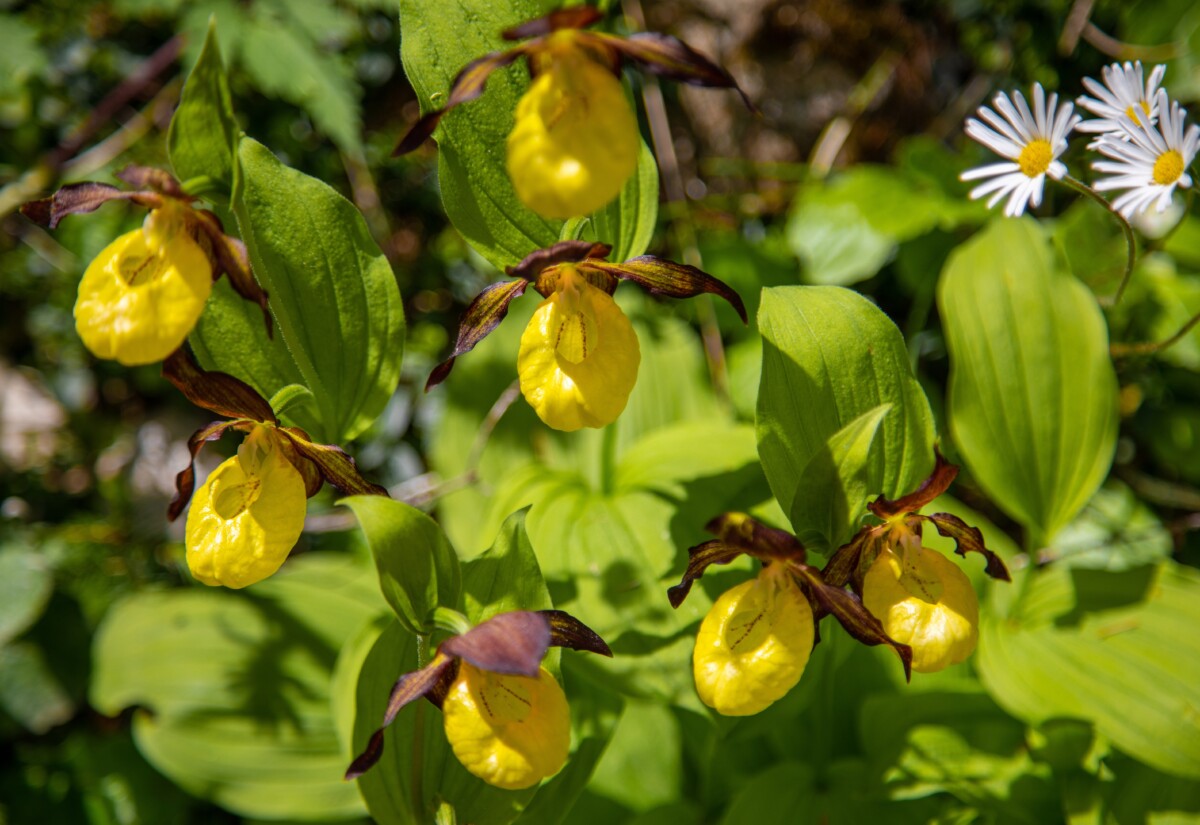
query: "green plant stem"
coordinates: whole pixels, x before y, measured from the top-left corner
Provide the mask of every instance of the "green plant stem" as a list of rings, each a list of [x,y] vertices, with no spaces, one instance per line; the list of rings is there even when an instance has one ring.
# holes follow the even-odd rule
[[[1200,312],[1192,317],[1167,339],[1157,342],[1146,342],[1131,344],[1114,344],[1110,346],[1110,354],[1115,358],[1122,358],[1131,356],[1155,354],[1164,350],[1179,342],[1185,336],[1200,322]]]
[[[619,419],[605,427],[602,434],[600,476],[601,491],[606,495],[611,495],[615,490],[616,458]]]
[[[413,736],[411,747],[411,794],[413,812],[421,819],[425,819],[423,784],[424,758],[424,731],[425,703],[422,699],[416,703]],[[429,654],[429,635],[418,635],[416,639],[417,669],[423,668],[428,664]]]
[[[1120,283],[1115,293],[1111,296],[1098,296],[1098,300],[1102,307],[1113,307],[1120,302],[1131,278],[1136,258],[1136,243],[1132,228],[1128,221],[1118,212],[1114,210],[1110,203],[1093,189],[1070,175],[1062,177],[1061,182],[1077,192],[1084,195],[1099,204],[1108,211],[1121,226],[1127,246],[1127,256],[1125,269]]]

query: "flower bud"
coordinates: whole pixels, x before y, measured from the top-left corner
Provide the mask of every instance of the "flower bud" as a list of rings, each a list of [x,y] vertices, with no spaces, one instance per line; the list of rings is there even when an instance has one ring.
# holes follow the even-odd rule
[[[86,347],[100,358],[112,359],[129,366],[161,361],[184,342],[202,312],[213,285],[213,269],[207,256],[186,230],[185,220],[174,206],[151,211],[143,228],[124,234],[107,246],[89,265],[79,285],[74,312],[77,330]]]
[[[241,588],[265,579],[279,568],[299,538],[304,524],[307,497],[303,477],[288,458],[270,427],[258,426],[245,440],[234,457],[227,460],[212,472],[193,498],[186,525],[185,538],[188,565],[193,575],[205,584]]]
[[[514,126],[507,140],[507,166],[515,191],[525,204],[544,217],[562,219],[591,214],[616,197],[637,166],[639,147],[639,129],[618,76],[572,42],[573,33],[563,32],[560,42],[550,46],[533,83],[517,105]]]
[[[542,666],[536,677],[500,674],[478,668],[464,660],[442,706],[445,733],[455,755],[468,771],[491,785],[508,789],[526,788],[559,771],[567,760],[570,742],[570,719],[566,697],[554,677]]]
[[[697,692],[705,704],[727,716],[744,716],[758,713],[783,696],[798,682],[808,661],[814,642],[814,618],[808,601],[783,564],[771,563],[755,578],[726,591],[714,604],[701,625],[693,655],[693,668]]]
[[[636,380],[640,359],[638,340],[629,320],[609,294],[591,285],[573,266],[564,265],[555,291],[539,305],[522,336],[518,358],[518,371],[522,393],[544,422],[555,429],[571,431],[585,427],[602,427],[614,421],[623,411]]]
[[[963,661],[974,651],[978,636],[978,600],[969,580],[959,567],[940,553],[928,548],[915,546],[903,548],[900,554],[888,549],[882,550],[863,579],[863,604],[882,624],[889,637],[912,648],[912,669],[920,672],[935,672]]]

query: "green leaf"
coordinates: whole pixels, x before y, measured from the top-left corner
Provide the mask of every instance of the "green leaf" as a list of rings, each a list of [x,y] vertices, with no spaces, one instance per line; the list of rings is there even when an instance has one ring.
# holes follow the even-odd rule
[[[804,280],[812,284],[844,286],[864,280],[876,274],[895,252],[895,245],[890,237],[872,228],[857,206],[851,203],[841,203],[830,205],[804,202],[789,217],[788,238],[793,250],[803,263]]]
[[[1077,518],[1060,531],[1049,546],[1039,551],[1039,563],[1060,560],[1073,567],[1121,571],[1159,562],[1171,557],[1174,547],[1171,534],[1147,506],[1141,502],[1129,488],[1117,481],[1112,481],[1096,492]]]
[[[643,254],[648,249],[657,223],[659,190],[659,178],[656,160],[645,141],[641,141],[636,172],[626,183],[617,199],[593,215],[584,230],[584,237],[613,246],[608,260],[622,262]]]
[[[538,789],[507,791],[489,785],[467,772],[452,753],[444,735],[441,712],[422,699],[402,709],[385,735],[380,761],[355,781],[372,816],[378,823],[432,823],[433,812],[442,801],[452,806],[459,822],[480,825],[502,825],[514,821]],[[381,635],[364,662],[358,682],[354,753],[360,753],[383,717],[390,693],[398,675],[418,669],[416,638],[398,623],[392,623]],[[414,771],[414,759],[420,759],[420,768]]]
[[[1050,780],[1050,767],[1033,763],[1026,740],[1025,726],[1008,715],[976,685],[970,692],[937,690],[919,693],[879,694],[868,697],[861,707],[859,723],[864,749],[879,775],[883,776],[888,795],[894,799],[914,799],[947,792],[982,811],[992,811],[1002,821],[1043,821],[1057,813],[1058,797]]]
[[[733,798],[720,825],[788,825],[792,823],[817,821],[819,807],[813,767],[806,763],[787,761],[772,766],[743,784]]]
[[[499,269],[517,263],[530,252],[558,241],[564,222],[539,216],[519,201],[508,176],[504,149],[518,100],[528,87],[528,72],[522,59],[513,65],[491,74],[482,97],[454,109],[442,119],[435,135],[439,150],[438,172],[444,207],[454,226],[480,254]],[[411,0],[401,0],[400,15],[402,22],[401,55],[404,68],[425,113],[442,105],[454,78],[464,66],[487,53],[512,47],[500,37],[502,30],[543,15],[559,5],[551,0],[511,0],[502,4],[486,0],[460,0],[450,5]],[[622,261],[645,252],[657,218],[658,178],[653,156],[643,142],[636,173],[626,184],[617,200],[592,216],[583,234],[614,246],[613,260]]]
[[[353,511],[361,526],[374,557],[383,594],[401,622],[411,632],[424,635],[433,632],[433,611],[439,606],[453,607],[458,604],[461,580],[458,557],[440,527],[425,514],[404,503],[380,496],[354,496],[340,501]]]
[[[266,95],[280,98],[304,109],[312,118],[314,125],[325,133],[344,151],[361,151],[361,122],[358,99],[361,91],[345,59],[324,53],[317,40],[330,36],[328,31],[321,35],[303,30],[303,20],[321,6],[313,3],[279,5],[280,9],[289,10],[289,5],[298,7],[283,17],[256,13],[241,24],[239,56],[241,64],[259,89]]]
[[[188,78],[168,131],[167,148],[169,159],[178,179],[185,182],[193,178],[206,177],[227,196],[232,187],[235,145],[239,132],[233,111],[228,83],[216,36],[215,19],[210,25],[201,53]]]
[[[315,413],[298,415],[297,420],[318,442],[333,443],[348,441],[365,430],[382,410],[397,386],[404,338],[404,314],[394,274],[372,238],[359,211],[327,185],[281,164],[265,146],[243,137],[239,151],[242,185],[234,208],[258,280],[267,292],[279,328],[274,341],[267,341],[261,319],[245,329],[254,317],[243,308],[231,309],[226,302],[212,302],[198,328],[202,363],[244,379],[268,399],[286,384],[300,384],[313,392]]]
[[[310,403],[313,398],[313,394],[308,388],[298,384],[288,384],[283,387],[271,397],[269,404],[276,416],[282,416],[292,407]]]
[[[810,459],[800,474],[789,517],[793,525],[805,525],[804,529],[797,528],[796,537],[810,549],[825,552],[841,546],[852,536],[866,511],[867,502],[881,487],[882,479],[870,475],[870,452],[875,442],[881,423],[892,408],[892,404],[883,404],[857,417],[828,439],[825,446]]]
[[[14,545],[0,549],[0,647],[25,632],[42,614],[54,589],[54,579],[52,571],[43,556]]]
[[[671,709],[661,704],[630,700],[616,725],[608,749],[597,765],[588,789],[619,802],[635,811],[645,811],[678,799],[682,790],[681,783],[683,771],[680,726]]]
[[[1038,540],[1047,541],[1078,512],[1103,481],[1112,463],[1117,433],[1117,380],[1109,357],[1106,324],[1093,296],[1078,280],[1054,267],[1049,243],[1036,221],[999,219],[959,249],[948,260],[938,291],[938,306],[946,330],[951,368],[948,396],[950,430],[972,475],[1000,507],[1038,535]]]
[[[0,647],[0,708],[34,734],[43,734],[74,716],[75,706],[49,665],[41,648],[30,642],[17,642]]]
[[[272,819],[340,819],[362,814],[364,808],[355,788],[340,778],[351,757],[338,740],[329,687],[339,650],[371,618],[385,610],[366,563],[333,554],[313,553],[291,560],[279,574],[245,591],[198,588],[133,594],[112,607],[95,635],[90,702],[103,714],[115,716],[130,707],[144,708],[133,715],[134,738],[145,759],[183,788],[242,816]]]
[[[801,473],[836,433],[860,417],[886,403],[892,406],[879,428],[870,451],[866,477],[881,485],[867,495],[883,494],[892,499],[914,490],[933,468],[934,425],[927,398],[912,373],[904,341],[898,329],[875,305],[856,293],[836,287],[779,287],[764,290],[758,321],[763,337],[763,367],[758,399],[757,420],[759,454],[774,496],[785,507],[796,501]],[[823,524],[793,523],[795,531],[822,531]]]
[[[554,608],[525,528],[526,509],[514,513],[506,519],[491,548],[463,565],[462,586],[467,616],[474,625],[500,613],[518,610],[541,610]]]
[[[1167,560],[1161,564],[1116,572],[1075,568],[1062,563],[1031,571],[1022,597],[1005,619],[991,618],[990,611],[984,611],[976,664],[986,688],[1008,712],[1035,726],[1054,717],[1082,718],[1094,723],[1098,732],[1122,750],[1165,773],[1200,779],[1200,642],[1193,630],[1200,621],[1200,573]]]

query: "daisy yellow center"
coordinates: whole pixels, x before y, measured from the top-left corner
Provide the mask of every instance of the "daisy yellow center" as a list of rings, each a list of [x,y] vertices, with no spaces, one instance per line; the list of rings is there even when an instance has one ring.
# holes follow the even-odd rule
[[[1142,101],[1137,104],[1131,104],[1127,109],[1125,113],[1136,125],[1143,125],[1136,108],[1140,107],[1147,118],[1150,114],[1150,104],[1146,101]]]
[[[1049,142],[1043,139],[1035,139],[1026,145],[1017,159],[1021,172],[1028,177],[1033,178],[1046,173],[1053,159],[1053,151]]]
[[[1154,165],[1152,175],[1155,184],[1166,186],[1175,183],[1182,175],[1184,168],[1183,158],[1178,151],[1171,149],[1159,156]]]

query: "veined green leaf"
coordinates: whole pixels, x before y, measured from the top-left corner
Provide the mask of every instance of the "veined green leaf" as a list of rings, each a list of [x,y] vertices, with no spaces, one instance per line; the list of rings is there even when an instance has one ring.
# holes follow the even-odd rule
[[[795,525],[804,525],[803,529],[797,527],[797,538],[810,549],[827,552],[840,546],[850,539],[866,511],[866,503],[881,487],[882,479],[871,475],[870,454],[882,422],[893,407],[889,402],[864,413],[836,432],[808,462],[800,474],[790,512],[790,520]]]
[[[216,190],[227,197],[232,187],[235,144],[239,132],[233,111],[228,83],[216,35],[215,21],[211,21],[204,45],[183,89],[179,105],[171,120],[167,140],[168,155],[177,178],[184,182],[197,178],[207,177],[211,183],[204,191]]]
[[[242,185],[234,208],[258,281],[269,293],[270,306],[278,324],[275,340],[267,340],[261,318],[231,303],[232,294],[216,298],[206,310],[194,337],[202,364],[243,378],[268,399],[287,384],[301,384],[314,394],[310,405],[295,408],[295,421],[320,442],[337,443],[352,439],[370,425],[390,398],[398,382],[404,335],[404,313],[394,275],[355,207],[322,182],[284,166],[263,145],[243,137],[239,152]]]
[[[999,219],[950,256],[938,287],[938,304],[947,335],[951,369],[948,394],[948,415],[951,432],[971,473],[1001,508],[1047,541],[1079,511],[1106,477],[1114,454],[1117,432],[1117,381],[1108,353],[1108,337],[1101,311],[1089,290],[1072,276],[1056,270],[1048,241],[1036,221]]]
[[[463,565],[462,582],[466,613],[472,624],[478,624],[500,613],[518,610],[535,610],[552,609],[553,604],[525,529],[526,510],[519,510],[506,519],[491,548]]]
[[[775,498],[788,508],[795,502],[802,472],[835,434],[860,417],[886,403],[893,406],[879,427],[870,452],[865,476],[879,485],[867,495],[884,494],[891,498],[913,491],[933,467],[934,427],[927,398],[912,373],[905,344],[897,327],[875,306],[857,293],[837,287],[779,287],[764,290],[758,319],[763,338],[763,368],[757,407],[758,452]],[[796,532],[823,530],[823,524],[792,523]]]
[[[657,222],[659,189],[659,178],[656,161],[649,147],[642,141],[640,147],[637,168],[634,174],[626,183],[617,199],[593,215],[584,231],[584,236],[612,246],[611,261],[622,262],[643,254],[649,246]]]
[[[1200,779],[1200,642],[1193,631],[1200,621],[1200,573],[1167,560],[1161,564],[1114,572],[1055,564],[1031,572],[1022,597],[1005,619],[991,618],[991,611],[984,611],[976,663],[987,689],[1006,710],[1033,725],[1058,716],[1092,720],[1098,732],[1120,749],[1163,772]]]
[[[95,636],[90,702],[103,713],[115,716],[131,705],[149,709],[134,715],[133,732],[139,749],[149,762],[186,790],[243,816],[271,819],[340,819],[362,814],[363,805],[354,787],[340,778],[350,757],[339,741],[330,701],[330,676],[340,649],[370,617],[385,611],[367,564],[338,555],[314,553],[289,561],[277,575],[247,590],[199,589],[134,593],[111,608]]]
[[[355,513],[373,554],[383,594],[405,628],[413,633],[427,634],[433,631],[433,612],[438,606],[457,607],[462,577],[458,557],[440,527],[429,517],[407,504],[380,496],[353,496],[341,501]]]

